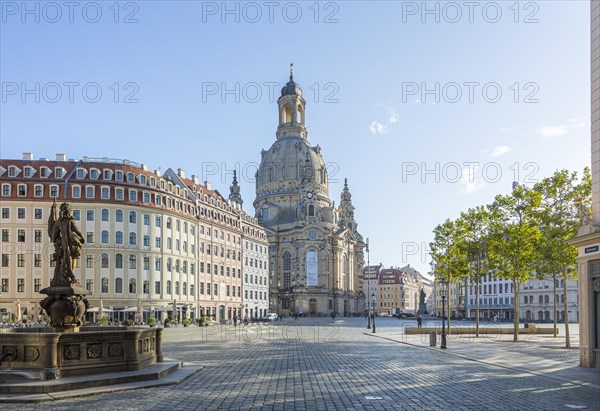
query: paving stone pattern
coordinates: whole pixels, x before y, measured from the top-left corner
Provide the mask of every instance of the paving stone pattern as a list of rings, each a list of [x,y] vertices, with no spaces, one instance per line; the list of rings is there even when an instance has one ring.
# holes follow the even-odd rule
[[[178,385],[111,393],[39,404],[2,404],[1,410],[226,410],[266,409],[271,410],[561,410],[577,409],[600,410],[600,396],[598,390],[527,373],[467,360],[444,353],[365,335],[364,322],[357,319],[343,319],[334,327],[322,320],[316,325],[309,319],[281,321],[270,327],[198,327],[164,329],[164,352],[167,357],[202,364],[205,368]]]

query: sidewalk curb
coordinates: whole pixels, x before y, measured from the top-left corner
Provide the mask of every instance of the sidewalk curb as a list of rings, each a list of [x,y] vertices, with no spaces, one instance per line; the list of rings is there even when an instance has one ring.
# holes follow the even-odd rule
[[[443,350],[436,347],[432,347],[419,345],[408,342],[400,341],[392,338],[379,335],[373,335],[373,333],[367,333],[363,332],[364,335],[378,338],[397,343],[408,345],[414,347],[426,349],[433,351],[450,355],[463,359],[488,365],[502,368],[522,372],[563,382],[566,382],[571,384],[596,390],[600,390],[600,385],[589,383],[575,381],[570,379],[558,376],[550,376],[550,375],[529,369],[526,369],[488,362],[483,360],[472,358],[464,355],[451,352],[447,350]]]

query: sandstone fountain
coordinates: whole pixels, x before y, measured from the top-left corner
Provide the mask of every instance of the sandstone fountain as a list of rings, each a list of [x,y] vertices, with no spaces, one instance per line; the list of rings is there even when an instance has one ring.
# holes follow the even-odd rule
[[[48,233],[54,246],[55,271],[49,286],[40,292],[48,296],[39,303],[50,319],[51,328],[18,328],[0,333],[0,394],[33,394],[111,384],[121,381],[113,374],[138,371],[163,361],[161,346],[162,328],[126,327],[83,327],[83,318],[89,306],[86,296],[90,294],[77,280],[73,272],[75,261],[80,255],[84,244],[83,236],[74,223],[70,206],[66,203],[61,204],[58,214],[55,202],[51,208],[48,224]],[[101,378],[107,373],[113,373],[111,378]],[[71,377],[86,376],[75,381]],[[163,370],[158,378],[169,373]],[[183,364],[177,363],[176,370]]]

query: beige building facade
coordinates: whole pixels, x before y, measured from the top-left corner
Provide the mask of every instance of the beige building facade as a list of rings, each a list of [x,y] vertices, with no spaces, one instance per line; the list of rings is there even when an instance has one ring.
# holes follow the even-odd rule
[[[241,314],[244,294],[243,269],[243,238],[248,237],[266,245],[266,235],[254,219],[243,212],[239,206],[224,198],[207,183],[201,185],[197,177],[186,178],[184,170],[151,171],[147,166],[129,161],[105,158],[70,160],[60,153],[55,160],[35,160],[29,152],[20,160],[0,159],[1,235],[0,242],[2,258],[0,266],[0,321],[38,320],[40,315],[39,302],[43,297],[38,290],[48,286],[53,270],[53,247],[47,235],[47,222],[52,202],[67,202],[72,206],[74,219],[86,241],[75,270],[76,277],[91,293],[88,299],[93,308],[101,303],[114,322],[128,318],[144,321],[151,316],[163,321],[168,316],[177,320],[209,316],[218,321],[231,319],[234,313]],[[269,263],[263,258],[263,271]],[[269,305],[263,289],[262,298]],[[246,234],[243,227],[252,227]]]
[[[581,224],[578,237],[568,241],[579,249],[577,261],[579,281],[580,343],[580,365],[586,367],[595,367],[600,368],[600,0],[591,0],[590,4],[591,78],[591,150],[592,196],[591,213],[584,209],[581,214]]]

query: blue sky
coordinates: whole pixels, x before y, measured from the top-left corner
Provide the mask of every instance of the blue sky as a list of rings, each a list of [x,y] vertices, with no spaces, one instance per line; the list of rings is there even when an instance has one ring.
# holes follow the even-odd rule
[[[559,169],[581,170],[590,163],[589,1],[479,2],[471,10],[462,2],[427,2],[390,1],[289,2],[115,1],[75,2],[71,10],[61,2],[26,2],[0,1],[0,72],[2,87],[0,134],[0,156],[19,159],[26,150],[41,158],[64,152],[71,158],[108,156],[145,163],[153,169],[181,168],[208,181],[227,194],[233,167],[240,169],[245,211],[253,214],[254,174],[262,150],[274,142],[277,123],[276,97],[288,76],[290,61],[307,102],[306,120],[312,145],[320,144],[331,177],[330,196],[338,202],[344,178],[348,178],[361,234],[371,239],[370,262],[393,266],[411,265],[424,272],[429,270],[426,245],[432,239],[431,230],[446,218],[453,218],[467,208],[491,202],[496,194],[509,192],[513,179],[529,185]]]

